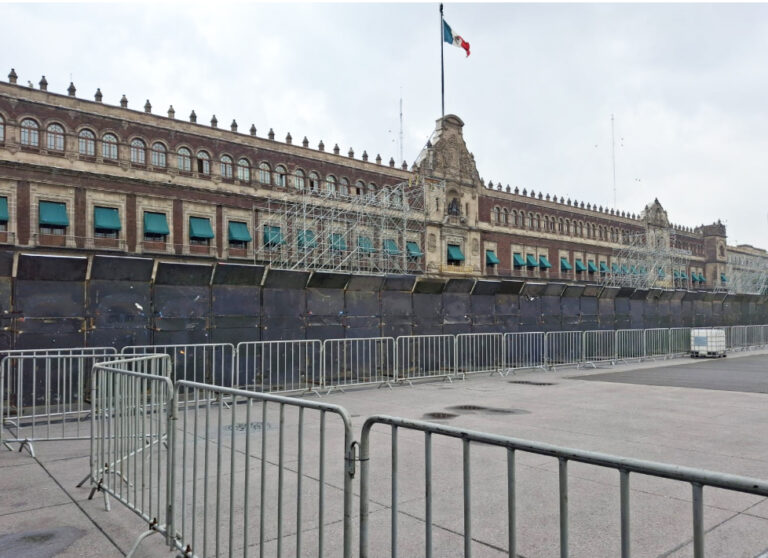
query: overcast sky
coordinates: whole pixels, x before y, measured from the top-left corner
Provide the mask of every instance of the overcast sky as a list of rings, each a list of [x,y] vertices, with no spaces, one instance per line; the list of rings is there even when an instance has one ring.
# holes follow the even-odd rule
[[[768,4],[485,4],[447,3],[444,18],[472,46],[469,59],[461,49],[445,44],[446,111],[465,120],[464,136],[483,179],[613,207],[611,113],[615,116],[617,208],[637,213],[657,196],[673,222],[691,227],[721,219],[727,223],[729,242],[768,246]],[[181,119],[194,109],[201,123],[216,115],[222,128],[235,119],[244,131],[254,122],[261,137],[272,127],[280,140],[289,132],[297,142],[306,135],[313,147],[322,139],[329,150],[337,142],[344,154],[349,148],[399,159],[399,99],[403,98],[404,157],[410,166],[429,136],[440,113],[440,26],[438,4],[270,4],[185,2],[168,4],[0,4],[2,80],[14,66],[22,83],[37,83],[45,73],[50,90],[64,93],[72,75],[79,97],[91,98],[100,86],[106,103],[117,104],[123,93],[137,110],[150,98],[154,112],[164,114],[171,103]]]

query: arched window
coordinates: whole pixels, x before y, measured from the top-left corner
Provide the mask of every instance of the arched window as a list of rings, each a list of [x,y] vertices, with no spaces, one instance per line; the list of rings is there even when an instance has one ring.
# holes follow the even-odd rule
[[[343,196],[347,196],[349,193],[349,180],[346,178],[342,177],[339,181],[339,187],[338,191],[339,195]]]
[[[64,130],[62,126],[56,123],[48,125],[46,132],[46,148],[50,151],[64,151]]]
[[[326,192],[330,195],[335,196],[337,193],[337,183],[336,178],[332,175],[328,175],[326,178]]]
[[[80,155],[91,156],[95,156],[95,134],[91,131],[87,129],[79,131],[78,138],[78,151]]]
[[[320,189],[320,177],[315,171],[309,173],[309,187],[310,191],[314,192],[318,192]]]
[[[237,179],[241,182],[246,183],[250,183],[250,164],[248,160],[244,158],[240,158],[237,163]]]
[[[220,159],[221,174],[222,178],[227,179],[233,179],[233,161],[231,157],[227,155],[222,155]]]
[[[102,144],[102,155],[103,159],[112,160],[117,160],[118,156],[118,139],[114,134],[108,133],[102,137],[101,146]]]
[[[159,142],[152,143],[151,152],[151,163],[153,167],[162,168],[166,168],[167,164],[167,151],[165,145]]]
[[[512,223],[515,227],[519,227],[519,216],[517,210],[513,210],[512,213]]]
[[[542,219],[543,219],[543,230],[546,232],[550,231],[549,230],[549,217],[545,215]]]
[[[259,182],[263,184],[267,185],[271,184],[271,168],[269,164],[265,162],[259,163]]]
[[[5,136],[5,123],[4,119],[0,114],[0,142],[4,142]]]
[[[282,187],[286,187],[286,177],[287,173],[286,168],[282,165],[276,165],[274,173],[274,182],[275,186]]]
[[[211,172],[211,162],[209,154],[205,151],[199,151],[197,154],[197,173],[204,175],[209,176]]]
[[[296,169],[294,173],[294,187],[298,190],[305,190],[305,175],[304,171],[300,169]]]
[[[540,216],[539,214],[535,214],[533,218],[533,221],[532,228],[537,231],[541,229],[541,221]]]
[[[367,191],[369,198],[371,198],[375,197],[377,192],[377,188],[375,184],[376,183],[370,183],[368,184]]]
[[[355,187],[353,193],[353,194],[357,196],[362,196],[365,192],[365,185],[364,181],[360,180],[359,180],[355,182]]]
[[[500,223],[500,208],[496,206],[492,208],[491,213],[491,222],[495,224]]]
[[[380,203],[385,206],[389,204],[390,200],[390,192],[388,187],[387,186],[383,186],[381,190]]]
[[[503,208],[501,212],[501,214],[500,221],[502,225],[507,225],[508,223],[508,212],[507,208]]]
[[[525,228],[530,229],[532,224],[533,218],[533,214],[532,212],[528,212],[526,216],[525,224]]]
[[[390,199],[391,203],[394,207],[398,207],[398,208],[403,206],[403,198],[401,189],[397,187],[394,187],[391,192]]]
[[[563,233],[563,222],[562,218],[558,220],[557,227],[557,232],[561,234]]]
[[[191,172],[192,168],[192,155],[190,150],[185,147],[180,147],[177,152],[177,156],[178,170],[182,172]]]
[[[22,146],[33,147],[39,147],[39,128],[38,124],[35,120],[27,118],[21,121],[21,130],[20,141]]]
[[[130,146],[130,159],[132,163],[143,165],[146,164],[146,145],[143,140],[136,138],[131,141]]]

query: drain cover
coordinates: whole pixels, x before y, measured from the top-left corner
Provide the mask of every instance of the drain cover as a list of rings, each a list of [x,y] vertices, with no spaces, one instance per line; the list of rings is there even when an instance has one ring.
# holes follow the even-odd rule
[[[499,415],[504,414],[504,415],[519,414],[530,414],[530,411],[525,410],[521,409],[493,408],[488,408],[485,410],[485,414],[493,415],[495,414]]]
[[[243,423],[227,424],[223,426],[222,430],[227,431],[241,432],[245,432],[249,430],[254,431],[262,431],[262,421],[255,421],[250,423]],[[270,423],[266,423],[264,430],[272,430],[276,427]]]
[[[462,411],[482,411],[486,410],[486,407],[475,405],[458,405],[447,408],[451,410]]]
[[[520,384],[538,386],[549,386],[556,385],[555,383],[549,382],[542,382],[522,380],[510,380],[509,383],[516,384]]]
[[[423,416],[424,419],[442,420],[446,420],[455,418],[459,415],[445,412],[431,412],[429,413],[425,413]]]

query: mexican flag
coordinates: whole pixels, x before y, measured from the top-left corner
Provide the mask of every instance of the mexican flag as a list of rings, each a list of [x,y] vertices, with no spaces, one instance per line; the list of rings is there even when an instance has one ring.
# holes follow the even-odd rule
[[[445,42],[464,49],[466,52],[467,58],[470,54],[470,44],[464,40],[461,36],[453,32],[450,26],[443,20],[443,37]]]

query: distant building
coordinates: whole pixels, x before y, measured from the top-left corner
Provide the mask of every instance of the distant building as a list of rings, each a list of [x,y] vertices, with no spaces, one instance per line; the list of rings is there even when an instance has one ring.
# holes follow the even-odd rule
[[[118,106],[104,104],[99,90],[92,101],[77,97],[72,83],[66,95],[49,92],[44,77],[38,89],[19,85],[13,70],[7,83],[0,83],[0,242],[15,251],[124,254],[186,260],[212,259],[269,264],[277,268],[342,270],[371,273],[409,273],[446,276],[480,276],[703,289],[724,288],[730,262],[724,226],[720,223],[694,228],[672,225],[657,199],[637,215],[522,187],[485,184],[463,139],[463,121],[451,114],[439,119],[431,139],[412,166],[337,147],[327,148],[322,141],[294,140],[290,133],[279,141],[273,131],[259,135],[254,125],[242,132],[236,122],[220,128],[215,116],[200,124],[194,110],[186,119],[178,119],[172,106],[162,115],[155,114],[148,99],[141,110],[130,109],[124,95]]]

